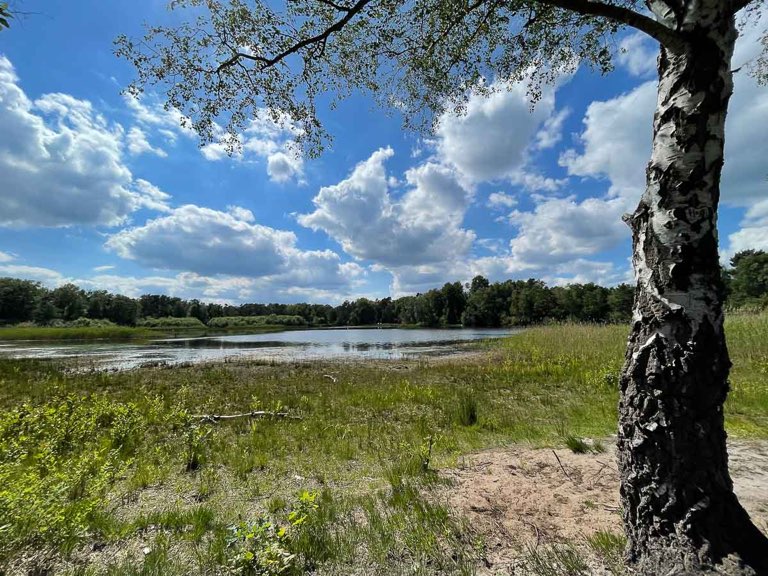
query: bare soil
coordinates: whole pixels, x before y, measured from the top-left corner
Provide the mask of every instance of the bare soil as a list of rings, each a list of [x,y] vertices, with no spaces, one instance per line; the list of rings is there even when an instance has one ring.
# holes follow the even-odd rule
[[[599,453],[576,454],[567,449],[537,449],[517,446],[480,452],[463,458],[458,468],[441,472],[450,482],[450,487],[441,492],[440,499],[453,510],[468,519],[471,529],[484,539],[487,550],[483,568],[477,574],[526,574],[525,567],[520,562],[521,552],[560,542],[569,542],[583,548],[587,556],[586,538],[599,531],[622,532],[618,495],[619,480],[613,438],[603,442],[606,451]],[[730,467],[737,495],[757,526],[768,533],[768,441],[729,441]],[[595,566],[594,574],[606,573],[593,558],[587,561]]]

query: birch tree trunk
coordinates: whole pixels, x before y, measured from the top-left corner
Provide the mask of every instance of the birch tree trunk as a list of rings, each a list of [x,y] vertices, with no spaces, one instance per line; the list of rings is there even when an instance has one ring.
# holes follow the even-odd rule
[[[684,3],[686,13],[674,15],[667,5],[653,7],[658,19],[679,28],[682,40],[674,46],[662,46],[659,61],[658,107],[655,114],[652,157],[647,169],[647,188],[634,214],[626,218],[633,231],[633,260],[637,281],[632,330],[621,380],[620,422],[618,443],[623,513],[628,539],[628,562],[640,575],[711,574],[768,574],[768,539],[754,526],[734,495],[728,469],[723,413],[730,364],[724,336],[716,226],[720,176],[723,163],[725,113],[732,90],[730,63],[737,34],[734,19],[719,0]]]

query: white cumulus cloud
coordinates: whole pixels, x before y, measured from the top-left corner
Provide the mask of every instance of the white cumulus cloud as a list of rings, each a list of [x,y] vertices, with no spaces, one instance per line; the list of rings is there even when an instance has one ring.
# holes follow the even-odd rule
[[[330,250],[301,250],[296,245],[296,237],[293,232],[276,229],[256,223],[252,212],[242,207],[231,206],[224,212],[193,205],[186,205],[175,209],[167,215],[149,221],[142,226],[126,229],[111,236],[105,246],[121,257],[135,261],[145,266],[162,270],[177,270],[200,279],[208,278],[212,282],[233,283],[237,278],[242,279],[239,285],[247,285],[255,290],[260,287],[272,293],[278,290],[301,289],[333,290],[354,285],[365,276],[363,268],[355,263],[343,263],[338,255]]]
[[[738,252],[743,250],[754,249],[768,251],[768,200],[762,200],[749,208],[740,224],[741,228],[736,232],[728,236],[728,247],[723,254],[727,260]]]
[[[623,38],[619,46],[619,52],[617,56],[618,63],[628,71],[631,75],[639,77],[647,77],[656,73],[656,64],[659,51],[658,43],[653,40],[644,33],[640,32],[636,32]]]
[[[273,182],[282,183],[293,181],[303,182],[304,160],[294,140],[299,134],[299,128],[284,117],[273,118],[268,110],[260,109],[243,132],[234,138],[219,127],[216,131],[220,140],[201,147],[201,152],[208,161],[221,161],[231,156],[236,160],[244,162],[266,161],[268,175]]]
[[[440,162],[453,167],[465,178],[471,182],[485,182],[507,180],[530,191],[551,191],[557,189],[563,182],[533,173],[529,165],[533,151],[553,147],[561,138],[563,121],[570,114],[568,110],[555,111],[555,86],[545,86],[540,100],[532,111],[525,83],[510,86],[494,85],[490,94],[474,93],[470,95],[466,108],[462,113],[446,112],[438,120],[434,144]]]
[[[595,101],[590,104],[584,118],[584,130],[580,136],[584,151],[568,150],[560,158],[561,165],[566,166],[570,175],[605,178],[610,181],[610,195],[626,198],[628,203],[638,202],[644,188],[645,168],[651,152],[652,122],[656,99],[656,82],[648,81],[630,92],[607,101]]]
[[[167,157],[167,153],[161,148],[152,146],[148,141],[145,132],[140,128],[136,127],[132,127],[129,131],[126,137],[126,142],[128,150],[132,155],[138,155],[146,153],[155,155],[163,158]]]
[[[195,138],[196,134],[192,128],[190,119],[185,117],[178,109],[164,106],[156,96],[146,94],[140,98],[125,93],[124,100],[137,122],[146,129],[152,129],[159,133],[170,143],[175,143],[179,135],[191,139]]]
[[[299,223],[314,230],[322,230],[338,242],[347,253],[356,258],[369,260],[389,268],[410,265],[421,265],[455,259],[467,253],[475,237],[473,232],[462,228],[461,224],[470,199],[470,193],[460,184],[452,170],[444,166],[430,162],[407,171],[405,176],[408,190],[401,198],[394,198],[384,163],[395,154],[391,148],[382,148],[373,153],[368,159],[358,164],[347,178],[336,184],[322,188],[313,200],[316,211],[298,216]]]
[[[10,277],[36,281],[50,287],[55,287],[66,283],[67,281],[64,275],[54,270],[48,268],[14,264],[0,264],[0,277]]]
[[[289,150],[288,152],[280,151],[273,152],[267,156],[267,172],[271,180],[275,182],[282,183],[287,182],[303,174],[303,159],[298,155]]]
[[[148,221],[145,225],[121,231],[110,237],[105,245],[122,257],[134,260],[153,268],[191,271],[204,275],[222,274],[252,276],[261,276],[282,272],[284,268],[284,250],[295,243],[296,238],[294,234],[251,223],[232,214],[192,205],[186,205],[175,209],[168,215]]]
[[[110,123],[94,110],[90,102],[59,93],[45,95],[34,101],[30,100],[19,85],[19,80],[10,61],[0,54],[0,172],[2,179],[0,190],[0,226],[43,226],[98,225],[113,226],[123,223],[132,212],[144,207],[156,209],[164,205],[164,199],[134,179],[123,158],[123,128]]]
[[[629,237],[628,227],[620,220],[625,207],[621,199],[604,200],[595,198],[589,198],[579,202],[572,198],[565,199],[548,199],[540,201],[533,212],[514,211],[509,215],[510,222],[519,228],[517,236],[510,241],[510,255],[518,268],[535,268],[551,263],[562,263],[574,258],[595,254],[614,247]]]
[[[544,280],[549,286],[561,286],[578,283],[582,284],[593,283],[603,286],[613,286],[624,283],[631,285],[634,281],[629,259],[624,266],[618,266],[611,262],[605,262],[579,258],[570,262],[557,265],[538,274],[535,276]]]
[[[101,274],[90,277],[71,280],[76,284],[86,289],[99,289],[134,297],[149,293],[159,293],[189,299],[195,298],[207,302],[235,304],[246,302],[300,302],[339,303],[344,300],[356,297],[357,284],[353,281],[328,287],[296,286],[283,283],[273,278],[253,278],[241,276],[207,276],[189,272],[182,272],[171,276],[154,275],[150,276],[125,276],[110,274]]]
[[[514,208],[518,203],[517,199],[513,196],[507,193],[501,192],[494,192],[489,195],[487,206],[495,210]]]
[[[608,179],[611,184],[610,194],[624,197],[631,205],[638,201],[645,185],[645,168],[650,158],[653,114],[656,106],[656,81],[648,81],[627,93],[606,101],[595,101],[590,105],[584,118],[584,130],[580,137],[584,151],[568,150],[561,156],[560,163],[573,175]],[[765,128],[768,124],[768,92],[742,69],[734,77],[734,89],[726,122],[725,162],[721,186],[721,200],[727,204],[748,207],[768,194],[768,169],[765,164]],[[750,61],[760,50],[759,38],[764,32],[768,17],[763,17],[761,25],[748,26],[737,42],[733,62],[736,67]]]

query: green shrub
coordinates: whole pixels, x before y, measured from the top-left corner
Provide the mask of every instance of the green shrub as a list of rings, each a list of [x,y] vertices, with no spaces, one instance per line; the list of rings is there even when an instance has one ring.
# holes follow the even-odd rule
[[[80,328],[85,327],[91,327],[104,328],[117,326],[116,324],[106,319],[94,319],[82,317],[70,322],[63,323],[62,327]]]
[[[243,523],[233,528],[230,544],[236,551],[230,564],[235,573],[246,575],[260,575],[269,576],[285,574],[294,566],[295,555],[289,552],[287,548],[287,532],[285,528],[277,526],[272,522],[263,517],[252,523]]]
[[[171,328],[194,329],[204,329],[207,327],[198,318],[192,317],[185,317],[181,318],[171,317],[163,317],[159,318],[146,318],[137,322],[137,326],[149,328]]]
[[[189,425],[186,431],[185,440],[185,467],[187,471],[196,471],[205,463],[208,453],[209,439],[213,432],[211,428],[204,428],[198,425]]]
[[[287,517],[287,525],[283,525],[269,517],[261,516],[253,522],[244,522],[231,528],[231,535],[228,541],[229,546],[232,551],[230,565],[235,573],[247,575],[274,576],[288,574],[298,574],[306,572],[302,563],[314,565],[321,558],[316,558],[313,552],[317,552],[316,533],[311,529],[315,524],[315,516],[319,507],[316,501],[319,493],[302,491]]]
[[[258,327],[267,326],[304,326],[308,324],[303,317],[296,315],[280,315],[272,314],[261,316],[249,316],[219,317],[210,319],[208,326],[214,328]]]
[[[135,405],[112,402],[102,396],[84,397],[68,396],[35,406],[24,404],[6,411],[0,419],[0,557],[20,546],[41,542],[67,551],[87,536],[105,503],[105,494],[116,478],[124,473],[143,436],[145,424]]]

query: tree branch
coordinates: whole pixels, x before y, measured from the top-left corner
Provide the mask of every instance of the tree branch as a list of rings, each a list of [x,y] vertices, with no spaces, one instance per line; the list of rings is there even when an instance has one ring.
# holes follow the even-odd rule
[[[467,44],[470,45],[477,39],[483,27],[487,22],[494,11],[504,0],[494,0],[489,4],[491,4],[471,35]],[[461,55],[457,54],[451,61],[447,69],[449,71],[457,64],[461,61]],[[474,7],[470,7],[470,11],[475,9],[477,5],[483,4],[487,4],[490,2],[482,2],[478,1]],[[469,16],[469,10],[464,17]]]
[[[624,7],[592,0],[534,0],[537,4],[563,9],[583,15],[600,17],[633,27],[647,34],[666,46],[676,43],[681,39],[676,32],[651,18]],[[325,45],[332,34],[341,30],[373,0],[359,0],[351,6],[347,7],[332,0],[316,0],[338,11],[343,12],[344,16],[320,33],[297,42],[273,57],[268,57],[236,51],[231,57],[221,63],[213,72],[217,74],[243,60],[250,60],[261,64],[261,69],[265,70],[281,62],[291,55],[311,46],[319,46],[319,54],[323,53]],[[457,25],[470,13],[487,2],[487,0],[475,0],[457,17],[453,19],[438,37],[434,38],[428,50],[432,49]],[[734,0],[734,6],[747,5],[751,0]]]
[[[331,2],[323,1],[324,4],[330,5],[346,13],[343,17],[322,32],[316,35],[297,42],[282,52],[271,58],[237,52],[227,60],[221,63],[215,70],[216,74],[224,69],[234,65],[242,59],[250,60],[262,63],[262,70],[272,67],[282,61],[289,56],[298,52],[304,48],[317,44],[324,45],[332,34],[339,31],[360,12],[374,0],[358,0],[353,6],[346,8]]]
[[[349,12],[350,8],[336,3],[331,0],[315,0],[323,4],[330,6],[335,9],[339,11],[345,12]]]
[[[438,36],[434,38],[427,49],[427,53],[432,53],[436,46],[446,38],[455,28],[457,26],[464,21],[464,19],[476,9],[485,3],[486,0],[476,0],[474,3],[468,6],[455,18],[447,26]]]
[[[633,27],[647,34],[661,43],[668,46],[678,43],[681,38],[676,32],[651,18],[624,7],[590,0],[535,0],[540,4],[572,11],[582,15],[603,17],[610,20]]]

